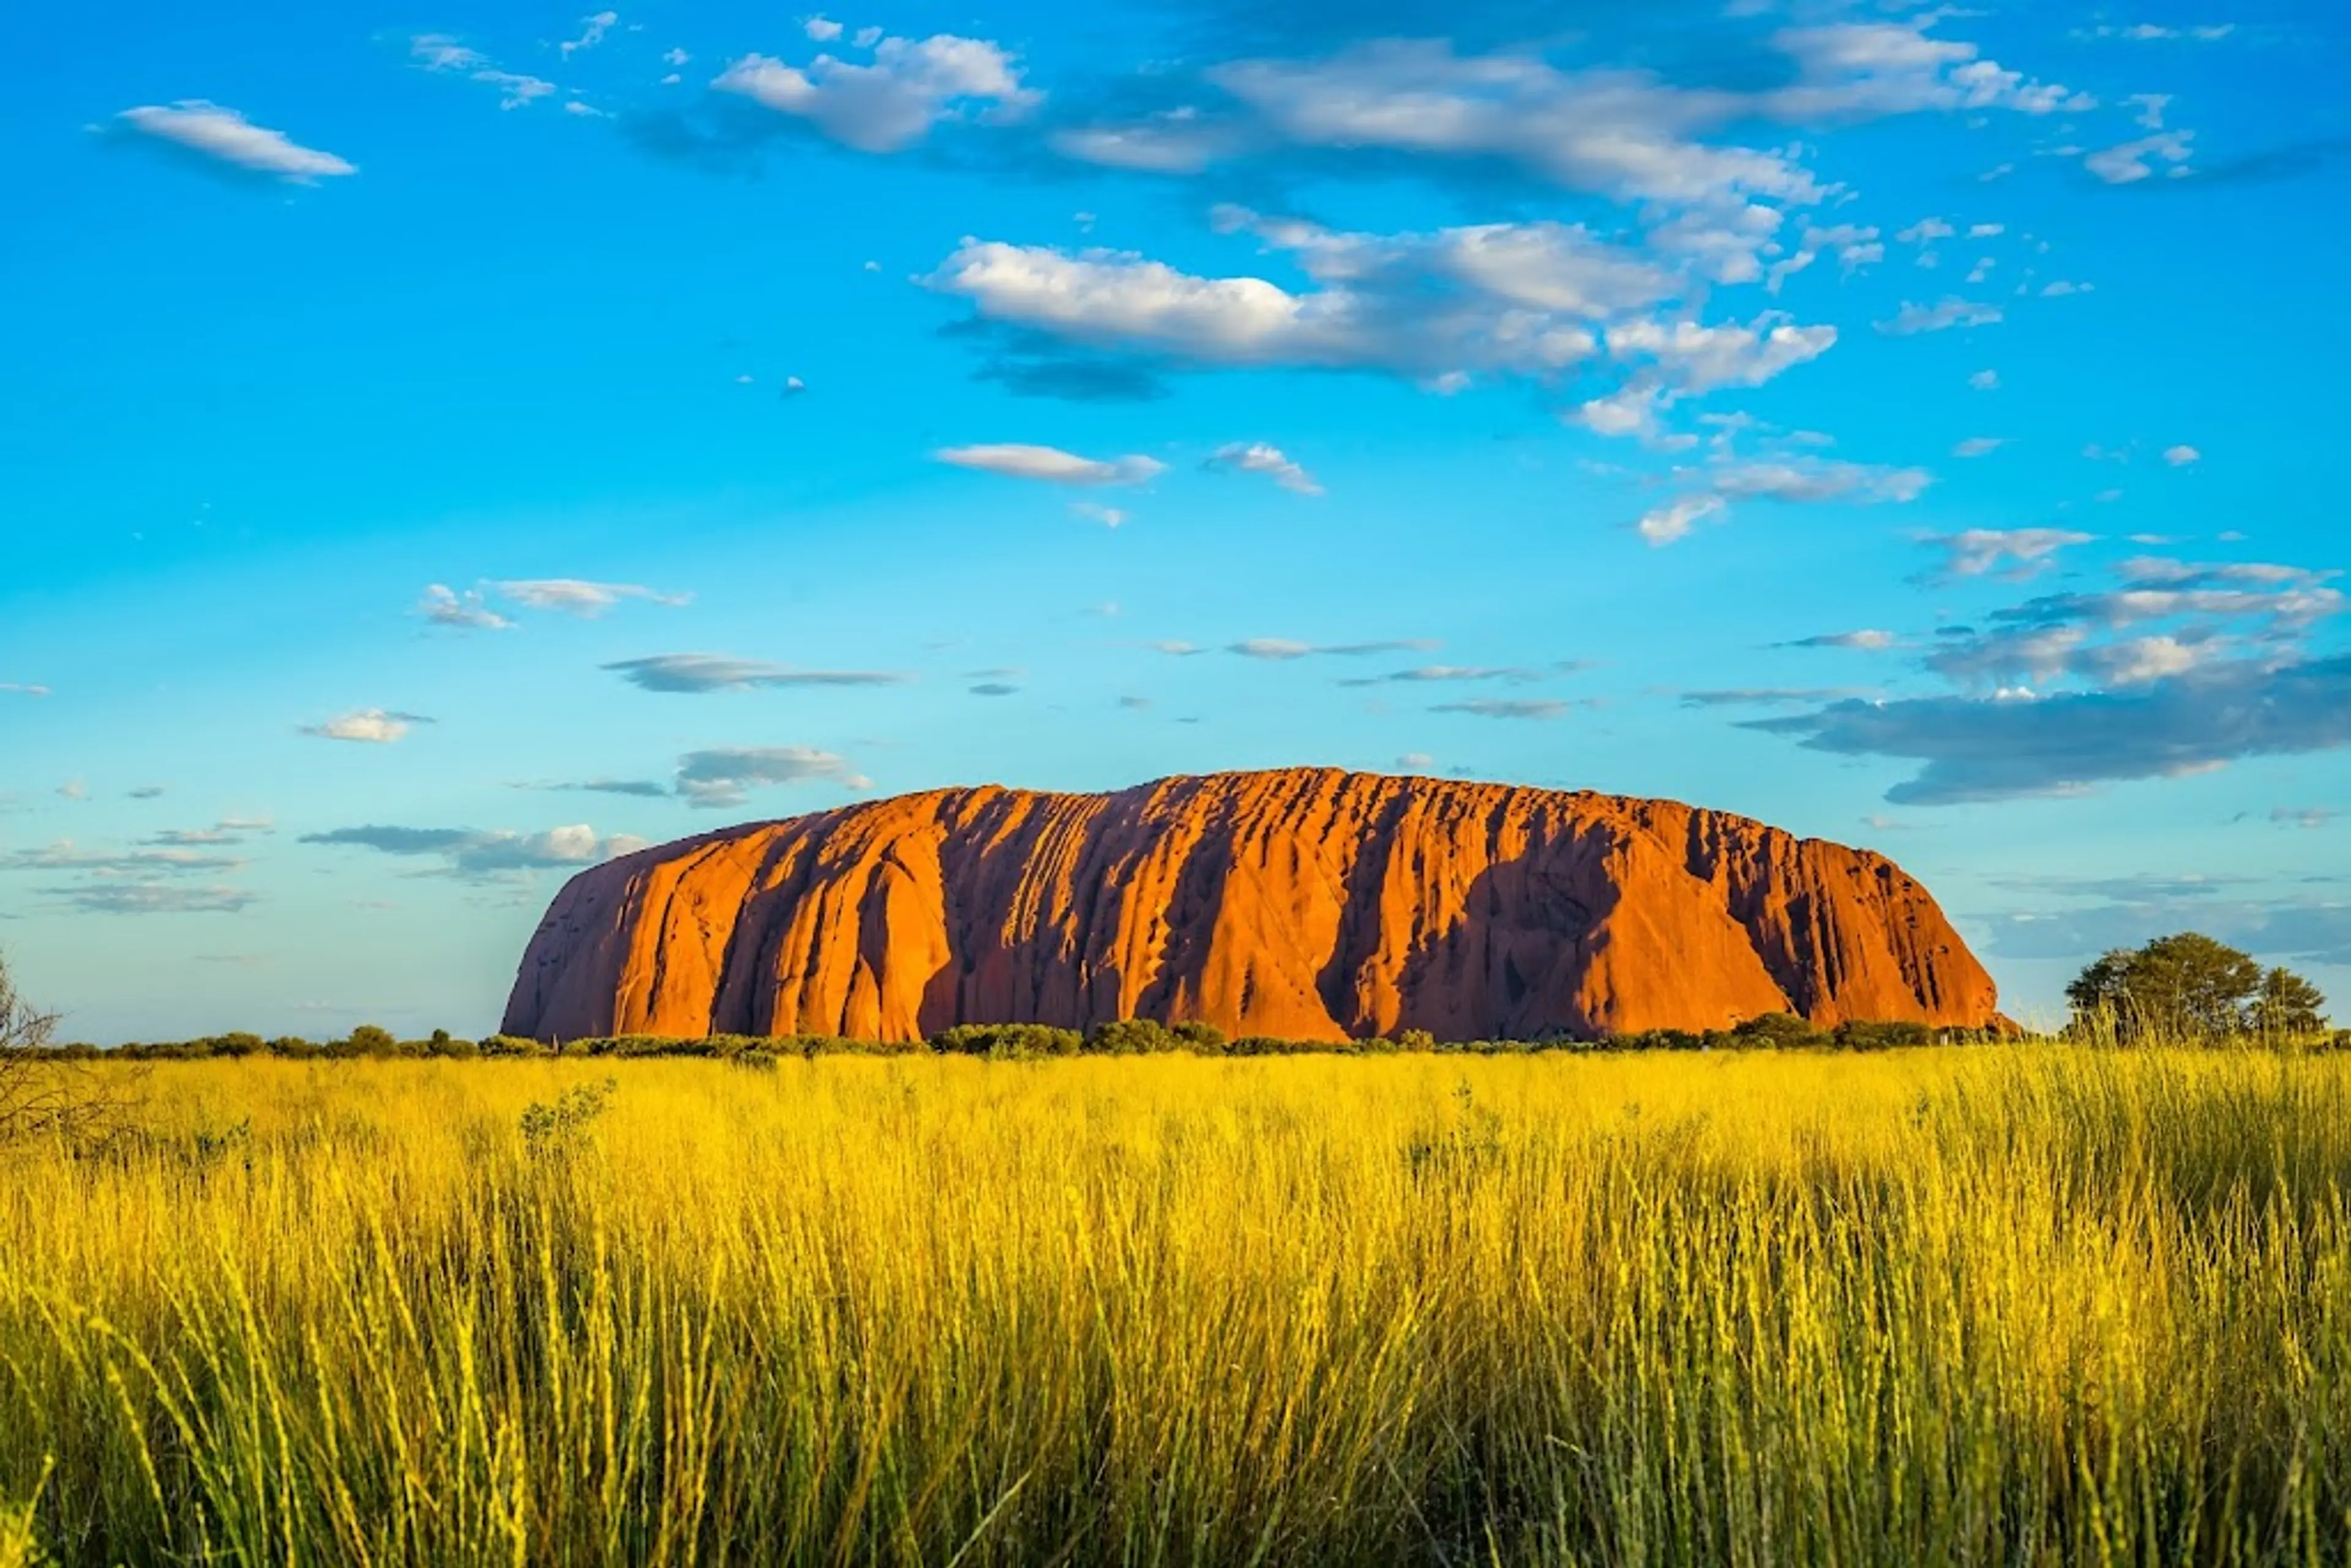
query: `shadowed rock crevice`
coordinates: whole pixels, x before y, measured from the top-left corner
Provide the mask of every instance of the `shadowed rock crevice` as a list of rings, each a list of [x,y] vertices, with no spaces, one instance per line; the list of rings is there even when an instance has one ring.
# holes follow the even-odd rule
[[[640,852],[579,874],[558,894],[522,961],[505,1030],[548,1039],[604,1034],[824,1033],[904,1041],[959,1022],[1034,1021],[1073,1028],[1124,1016],[1210,1021],[1228,1032],[1328,1040],[1421,1028],[1450,1040],[1723,1028],[1768,1011],[1797,1011],[1820,1027],[1865,1019],[1980,1029],[1996,1021],[1994,986],[1924,889],[1884,857],[1667,801],[1311,768],[1168,779],[1103,796],[977,789],[932,791],[729,831]]]

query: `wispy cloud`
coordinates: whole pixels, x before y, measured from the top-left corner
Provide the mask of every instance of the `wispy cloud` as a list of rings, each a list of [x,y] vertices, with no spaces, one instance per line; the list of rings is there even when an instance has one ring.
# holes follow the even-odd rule
[[[1052,446],[1021,444],[994,444],[940,448],[934,455],[941,463],[1008,476],[1072,486],[1123,486],[1143,483],[1164,472],[1165,465],[1150,457],[1135,454],[1107,460],[1090,459]]]
[[[1520,683],[1543,679],[1543,671],[1520,666],[1489,667],[1480,666],[1426,665],[1374,676],[1344,678],[1339,684],[1345,686],[1363,687],[1381,685],[1501,681]]]
[[[809,782],[831,783],[853,791],[871,788],[871,782],[841,756],[809,747],[717,748],[690,752],[681,758],[676,771],[677,791],[697,809],[722,809],[741,806],[751,789]]]
[[[1968,529],[1955,534],[1928,537],[1921,542],[1945,554],[1940,574],[1947,578],[1976,577],[1997,572],[2011,577],[2029,576],[2046,569],[2061,549],[2091,542],[2094,535],[2046,527],[2011,529]]]
[[[358,167],[335,154],[298,145],[282,132],[251,123],[238,111],[202,99],[183,99],[167,106],[141,106],[120,112],[113,122],[119,129],[210,159],[245,173],[297,184],[316,184],[319,180],[357,174]]]
[[[611,10],[604,10],[581,18],[582,35],[580,38],[559,42],[558,46],[559,54],[567,59],[577,52],[595,47],[619,20],[618,13]]]
[[[1259,637],[1247,639],[1227,645],[1227,652],[1254,660],[1281,662],[1318,656],[1356,657],[1410,651],[1430,651],[1442,645],[1437,641],[1424,639],[1384,640],[1335,644],[1319,644],[1286,639]],[[1162,645],[1162,652],[1194,652],[1188,645]]]
[[[521,109],[540,99],[555,95],[559,90],[555,83],[534,76],[500,69],[487,57],[448,34],[433,33],[415,36],[411,40],[410,58],[421,68],[438,73],[456,74],[497,89],[502,110]]]
[[[1927,306],[1906,300],[1892,319],[1876,323],[1877,330],[1886,335],[1901,337],[2000,323],[2005,317],[1999,307],[1951,296]]]
[[[1481,698],[1436,705],[1430,711],[1437,713],[1459,714],[1497,719],[1546,721],[1562,717],[1578,705],[1562,699],[1515,699]]]
[[[1819,634],[1793,640],[1782,645],[1792,647],[1833,649],[1872,652],[1884,651],[1896,646],[1899,640],[1894,632],[1877,629],[1862,629],[1847,632]]]
[[[638,584],[605,582],[572,579],[505,580],[490,585],[503,598],[524,606],[590,619],[600,617],[624,601],[643,601],[671,607],[682,607],[693,601],[692,593],[665,592]]]
[[[646,847],[647,841],[626,835],[601,837],[587,824],[573,824],[528,834],[506,831],[362,825],[303,835],[298,841],[308,845],[363,848],[395,856],[437,858],[447,873],[470,878],[550,868],[575,867],[597,863]]]
[[[403,738],[415,725],[434,723],[434,719],[425,716],[371,707],[357,710],[316,724],[298,727],[300,733],[320,738],[367,744],[392,744]]]
[[[714,654],[691,653],[657,655],[610,663],[601,666],[644,690],[662,693],[692,694],[766,688],[874,686],[904,684],[911,677],[892,672],[800,670],[767,663]]]
[[[24,683],[0,683],[0,694],[13,695],[37,698],[47,697],[53,694],[51,688],[46,685]]]

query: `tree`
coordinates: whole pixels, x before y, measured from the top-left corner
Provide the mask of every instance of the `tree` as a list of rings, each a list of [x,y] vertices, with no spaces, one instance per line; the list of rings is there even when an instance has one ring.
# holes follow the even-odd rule
[[[2325,1029],[2325,997],[2311,981],[2281,967],[2270,968],[2251,1008],[2251,1027],[2267,1039],[2292,1039],[2319,1034]]]
[[[102,1084],[80,1064],[59,1061],[47,1052],[58,1018],[36,1008],[16,989],[4,956],[0,956],[0,1145],[29,1137],[84,1134],[95,1129],[115,1108]]]
[[[2324,999],[2309,983],[2282,968],[2266,972],[2251,956],[2199,933],[2186,932],[2154,939],[2139,948],[2112,950],[2086,967],[2066,990],[2078,1028],[2111,1027],[2119,1039],[2135,1041],[2214,1040],[2254,1031],[2272,1035],[2316,1031]]]

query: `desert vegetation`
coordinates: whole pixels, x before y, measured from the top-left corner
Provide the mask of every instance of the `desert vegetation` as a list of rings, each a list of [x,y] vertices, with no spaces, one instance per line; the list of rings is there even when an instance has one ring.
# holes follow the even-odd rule
[[[1989,1045],[1895,1052],[1020,1060],[768,1056],[761,1071],[684,1060],[218,1061],[91,1070],[145,1073],[131,1125],[99,1142],[36,1137],[0,1155],[0,1563],[85,1563],[2058,1562],[2339,1562],[2351,1540],[2351,1066],[2336,1055]]]

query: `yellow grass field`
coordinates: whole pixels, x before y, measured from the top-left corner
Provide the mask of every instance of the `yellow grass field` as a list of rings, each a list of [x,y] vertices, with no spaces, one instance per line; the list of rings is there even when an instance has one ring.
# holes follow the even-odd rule
[[[1786,1563],[2346,1562],[2351,1524],[2351,1061],[2259,1053],[2112,1053],[2007,1047],[1886,1054],[1068,1060],[788,1059],[768,1072],[702,1061],[211,1062],[156,1066],[140,1081],[141,1133],[95,1156],[49,1147],[0,1151],[0,1568],[26,1563]]]

